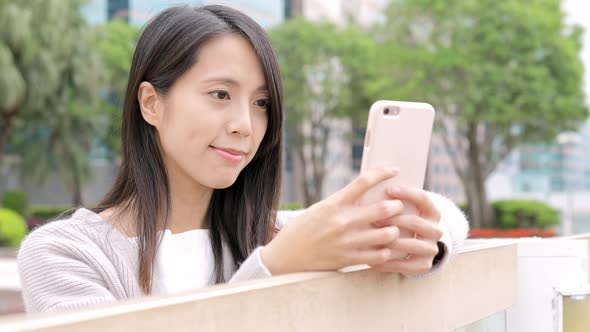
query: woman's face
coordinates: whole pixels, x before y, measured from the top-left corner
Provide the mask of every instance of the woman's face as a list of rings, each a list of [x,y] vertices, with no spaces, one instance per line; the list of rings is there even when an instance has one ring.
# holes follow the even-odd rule
[[[240,173],[254,157],[267,130],[269,97],[262,67],[251,44],[243,37],[236,34],[224,34],[209,40],[200,47],[195,65],[180,77],[165,96],[157,96],[157,105],[160,116],[155,116],[156,121],[150,123],[156,127],[169,176],[175,175],[213,189],[226,188],[233,184]]]

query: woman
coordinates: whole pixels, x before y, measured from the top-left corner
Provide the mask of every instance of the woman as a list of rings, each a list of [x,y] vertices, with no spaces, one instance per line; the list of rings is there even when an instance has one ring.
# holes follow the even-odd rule
[[[31,233],[22,244],[18,258],[26,311],[35,312],[82,307],[150,294],[160,294],[200,288],[215,283],[240,281],[293,272],[333,270],[356,264],[368,264],[381,271],[402,273],[408,276],[422,275],[443,264],[466,235],[467,223],[460,211],[449,201],[437,195],[407,188],[390,188],[391,199],[368,206],[358,206],[357,201],[367,190],[396,175],[396,169],[376,170],[360,177],[339,192],[299,213],[277,213],[281,179],[281,159],[282,87],[277,60],[265,31],[244,14],[223,6],[208,6],[200,8],[176,7],[163,11],[147,25],[138,43],[132,62],[123,113],[122,134],[122,164],[113,188],[94,210],[79,208],[69,217],[49,223]],[[420,211],[420,216],[404,215],[402,201],[412,202]],[[409,229],[418,235],[416,239],[398,239],[399,227]],[[388,260],[393,249],[409,253],[406,260]]]

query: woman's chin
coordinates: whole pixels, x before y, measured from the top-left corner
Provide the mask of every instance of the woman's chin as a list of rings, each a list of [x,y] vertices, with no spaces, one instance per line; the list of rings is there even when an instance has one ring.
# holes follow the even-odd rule
[[[234,184],[237,178],[232,176],[229,176],[225,177],[221,177],[214,179],[210,179],[208,187],[215,189],[225,189],[229,187]]]

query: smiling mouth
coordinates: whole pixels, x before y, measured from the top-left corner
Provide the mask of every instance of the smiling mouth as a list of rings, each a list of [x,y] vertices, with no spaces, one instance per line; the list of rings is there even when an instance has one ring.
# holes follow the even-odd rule
[[[246,154],[246,152],[239,150],[228,148],[221,148],[210,145],[209,147],[220,157],[225,161],[233,164],[242,162],[245,158]]]
[[[245,155],[247,154],[247,152],[240,150],[229,148],[222,148],[210,145],[211,148],[225,152],[236,156]]]

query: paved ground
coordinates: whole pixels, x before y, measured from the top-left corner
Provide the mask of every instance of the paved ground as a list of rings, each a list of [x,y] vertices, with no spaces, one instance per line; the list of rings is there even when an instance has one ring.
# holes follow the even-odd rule
[[[0,315],[22,312],[23,310],[23,306],[20,294],[20,288],[21,288],[17,270],[16,260],[13,255],[7,254],[4,251],[0,256]]]

